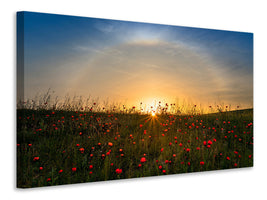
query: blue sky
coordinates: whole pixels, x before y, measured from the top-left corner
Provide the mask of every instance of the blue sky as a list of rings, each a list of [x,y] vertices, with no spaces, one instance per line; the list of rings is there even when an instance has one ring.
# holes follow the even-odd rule
[[[116,102],[125,102],[132,105],[141,101],[151,104],[152,100],[173,101],[177,98],[203,104],[212,104],[220,101],[226,104],[239,105],[246,107],[252,107],[253,97],[253,34],[237,32],[183,27],[102,19],[24,12],[24,52],[25,98],[32,98],[37,94],[42,94],[49,88],[53,89],[59,97],[63,97],[67,94],[74,95],[84,95]]]

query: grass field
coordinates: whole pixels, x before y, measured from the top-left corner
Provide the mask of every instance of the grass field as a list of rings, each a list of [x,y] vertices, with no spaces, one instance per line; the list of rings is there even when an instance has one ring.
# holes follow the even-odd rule
[[[176,115],[168,113],[157,114],[154,116],[147,114],[116,112],[96,112],[88,110],[70,111],[46,109],[17,109],[17,187],[24,188],[109,180],[153,176],[235,168],[253,166],[253,109],[221,112],[209,114],[202,114]]]

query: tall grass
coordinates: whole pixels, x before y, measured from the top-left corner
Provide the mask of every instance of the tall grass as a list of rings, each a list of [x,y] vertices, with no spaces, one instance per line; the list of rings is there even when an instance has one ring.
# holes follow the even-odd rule
[[[253,109],[235,111],[231,111],[224,106],[215,107],[209,114],[204,114],[203,110],[196,105],[168,104],[169,105],[159,103],[155,109],[156,117],[143,110],[141,104],[139,108],[130,106],[110,104],[102,105],[97,99],[77,97],[71,98],[67,96],[62,103],[56,99],[52,101],[49,92],[45,97],[36,101],[19,102],[17,112],[17,186],[23,188],[78,183],[150,176],[205,171],[253,166]]]

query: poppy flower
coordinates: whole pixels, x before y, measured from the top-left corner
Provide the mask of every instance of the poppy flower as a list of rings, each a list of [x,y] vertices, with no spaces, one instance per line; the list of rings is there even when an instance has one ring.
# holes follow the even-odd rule
[[[82,153],[84,153],[85,148],[84,150],[84,148],[81,148],[78,150]]]
[[[144,157],[142,157],[140,161],[142,163],[146,162],[146,158]]]
[[[33,161],[34,160],[35,161],[39,160],[39,157],[34,157]]]
[[[73,169],[72,167],[72,172],[74,172],[78,169],[74,167]]]
[[[117,174],[121,174],[122,173],[122,169],[117,168],[115,171]]]
[[[202,161],[201,160],[200,165],[204,165],[204,161]]]

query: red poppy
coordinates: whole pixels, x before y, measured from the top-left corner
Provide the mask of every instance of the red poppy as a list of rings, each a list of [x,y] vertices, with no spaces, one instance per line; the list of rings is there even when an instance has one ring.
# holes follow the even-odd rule
[[[33,161],[34,160],[35,161],[39,160],[39,157],[34,157]]]
[[[117,174],[121,174],[122,173],[122,169],[117,168],[115,171]]]
[[[146,158],[144,157],[142,157],[140,161],[142,163],[146,162]]]
[[[74,172],[78,169],[74,167],[73,169],[72,167],[72,172]]]

